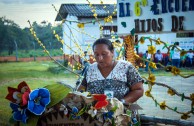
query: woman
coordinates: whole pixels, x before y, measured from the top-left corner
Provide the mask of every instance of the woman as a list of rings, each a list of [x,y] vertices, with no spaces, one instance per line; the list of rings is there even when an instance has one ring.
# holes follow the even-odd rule
[[[143,94],[144,90],[143,89],[143,80],[138,73],[131,63],[124,61],[119,61],[113,60],[114,54],[114,49],[112,44],[109,40],[104,38],[100,38],[94,42],[93,47],[94,56],[96,60],[96,62],[90,65],[87,70],[85,74],[84,78],[78,90],[86,90],[93,94],[109,94],[110,97],[115,97],[124,103],[132,103],[139,99]]]

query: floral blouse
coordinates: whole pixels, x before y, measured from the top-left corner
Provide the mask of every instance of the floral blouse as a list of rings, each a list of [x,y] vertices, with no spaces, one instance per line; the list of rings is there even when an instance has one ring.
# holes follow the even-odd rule
[[[86,90],[92,94],[104,94],[104,90],[108,88],[109,89],[111,89],[114,93],[114,97],[115,97],[120,100],[121,99],[127,94],[130,92],[130,86],[139,82],[143,82],[143,80],[136,69],[135,68],[130,62],[124,61],[119,60],[113,69],[110,73],[105,79],[98,68],[98,67],[96,62],[90,65],[87,70],[85,74],[84,78],[82,82],[82,85],[86,87]]]

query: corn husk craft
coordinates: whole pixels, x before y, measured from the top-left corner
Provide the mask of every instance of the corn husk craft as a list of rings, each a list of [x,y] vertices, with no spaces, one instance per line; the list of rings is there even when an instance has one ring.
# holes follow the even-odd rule
[[[14,124],[33,126],[47,126],[62,125],[91,126],[126,126],[131,125],[135,123],[138,124],[138,121],[135,122],[131,119],[133,112],[130,110],[141,109],[138,105],[130,105],[127,107],[122,104],[118,99],[114,98],[108,99],[105,94],[91,94],[88,92],[81,92],[73,91],[69,88],[63,85],[59,84],[45,86],[44,88],[40,88],[31,90],[27,83],[23,81],[19,84],[17,88],[8,87],[8,93],[6,99],[10,101],[10,106],[13,111],[12,117],[10,118],[10,122]]]

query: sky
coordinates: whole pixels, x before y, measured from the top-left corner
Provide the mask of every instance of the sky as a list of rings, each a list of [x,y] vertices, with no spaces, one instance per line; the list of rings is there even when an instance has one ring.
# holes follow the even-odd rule
[[[35,20],[37,23],[41,23],[42,21],[46,21],[52,23],[50,24],[55,25],[60,22],[56,22],[55,20],[57,13],[53,7],[52,4],[56,7],[56,8],[58,11],[61,5],[61,4],[70,3],[89,3],[85,0],[0,0],[0,17],[6,17],[6,19],[8,19],[12,20],[22,28],[29,27],[29,23],[27,21],[29,20],[32,24]],[[104,4],[113,3],[111,4],[116,3],[116,0],[103,0],[103,1]],[[96,3],[100,3],[100,0],[89,0],[92,4]]]

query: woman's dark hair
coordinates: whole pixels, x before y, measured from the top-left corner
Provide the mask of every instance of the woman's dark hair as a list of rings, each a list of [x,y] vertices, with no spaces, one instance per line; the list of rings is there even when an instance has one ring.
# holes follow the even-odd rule
[[[115,50],[114,49],[113,45],[111,41],[105,38],[99,38],[101,39],[97,39],[93,44],[92,48],[94,51],[94,47],[99,44],[103,44],[107,45],[109,50],[111,51]]]

